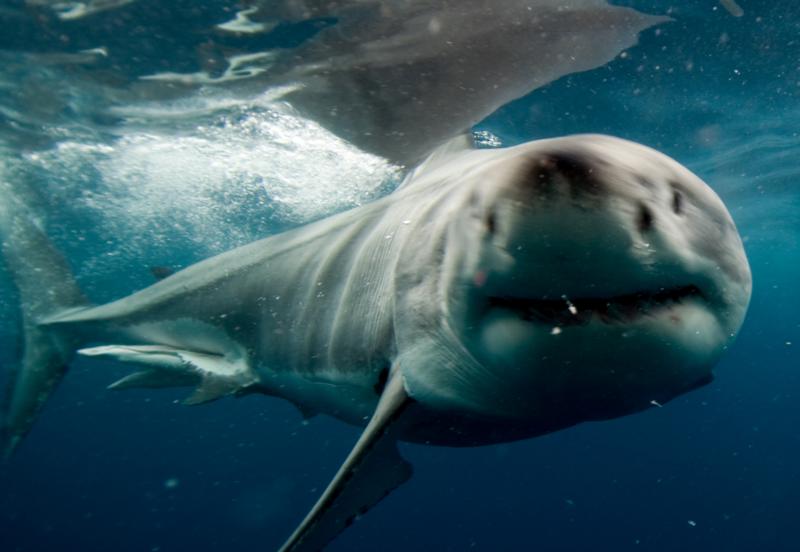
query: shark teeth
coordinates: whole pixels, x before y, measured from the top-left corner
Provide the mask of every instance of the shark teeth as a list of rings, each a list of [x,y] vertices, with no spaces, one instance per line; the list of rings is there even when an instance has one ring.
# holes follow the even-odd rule
[[[703,293],[695,284],[671,288],[664,288],[655,292],[645,291],[605,298],[578,298],[562,296],[558,299],[538,299],[507,297],[493,297],[489,299],[489,308],[504,308],[517,312],[522,320],[561,327],[586,325],[594,319],[606,324],[625,323],[630,322],[652,313],[657,310],[678,304],[691,299],[704,299]]]

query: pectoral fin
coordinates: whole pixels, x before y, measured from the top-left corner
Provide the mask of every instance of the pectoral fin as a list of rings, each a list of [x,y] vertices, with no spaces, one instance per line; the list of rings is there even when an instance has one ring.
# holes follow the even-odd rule
[[[402,458],[397,450],[396,439],[392,434],[392,425],[399,419],[411,400],[406,393],[399,372],[389,378],[372,418],[349,455],[329,485],[311,511],[283,546],[279,552],[310,552],[320,550],[361,515],[410,478],[412,473],[412,466]]]

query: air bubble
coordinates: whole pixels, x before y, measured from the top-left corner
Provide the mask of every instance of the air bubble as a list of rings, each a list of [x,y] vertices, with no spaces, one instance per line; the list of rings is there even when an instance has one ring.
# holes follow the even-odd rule
[[[180,483],[179,479],[178,478],[172,477],[173,478],[169,478],[164,481],[164,487],[167,489],[173,489],[178,487]]]

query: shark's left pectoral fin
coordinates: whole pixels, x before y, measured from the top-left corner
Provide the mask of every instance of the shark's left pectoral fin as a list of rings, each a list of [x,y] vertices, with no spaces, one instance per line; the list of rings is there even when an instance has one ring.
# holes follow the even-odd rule
[[[413,467],[400,456],[392,429],[411,402],[404,388],[402,378],[398,372],[390,376],[377,407],[369,423],[338,472],[310,512],[279,552],[309,552],[321,550],[342,531],[391,492],[411,477]]]

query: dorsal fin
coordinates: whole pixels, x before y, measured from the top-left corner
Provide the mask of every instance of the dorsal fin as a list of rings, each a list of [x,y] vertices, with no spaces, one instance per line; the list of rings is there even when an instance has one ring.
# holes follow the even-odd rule
[[[419,167],[428,170],[432,169],[446,162],[455,155],[471,150],[475,148],[473,132],[467,131],[452,138],[438,147],[421,163]]]
[[[467,131],[452,138],[435,149],[424,161],[411,171],[397,189],[404,187],[409,182],[421,174],[433,170],[446,163],[455,156],[467,151],[475,149],[474,135],[471,131]]]

